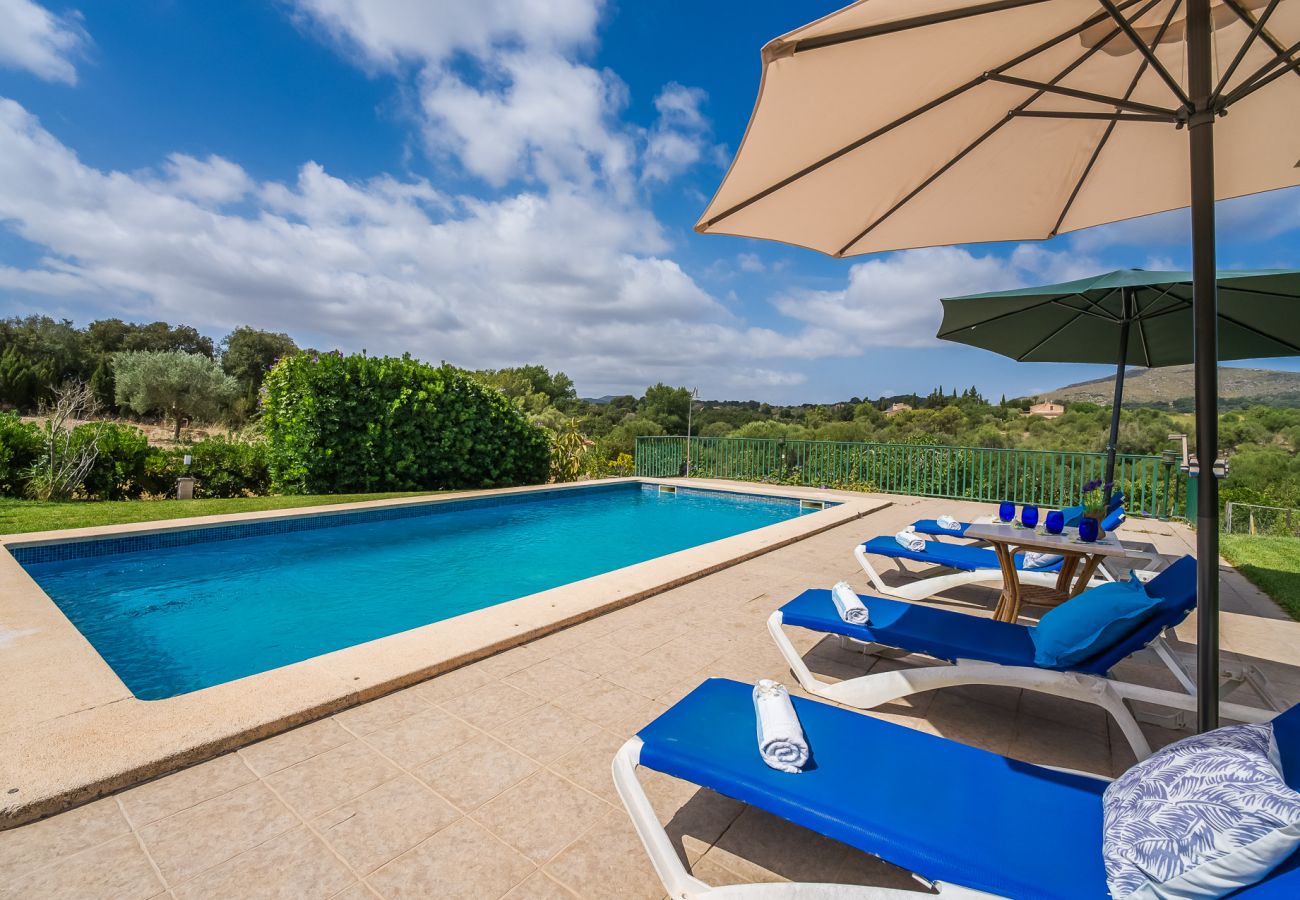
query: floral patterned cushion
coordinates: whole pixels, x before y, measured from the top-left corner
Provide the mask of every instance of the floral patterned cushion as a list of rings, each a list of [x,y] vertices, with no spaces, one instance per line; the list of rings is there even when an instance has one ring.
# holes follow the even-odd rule
[[[1115,900],[1161,898],[1215,898],[1259,881],[1300,846],[1300,795],[1285,784],[1271,724],[1252,724],[1226,727],[1174,743],[1133,767],[1106,789],[1103,800],[1104,823],[1103,852],[1110,894]]]

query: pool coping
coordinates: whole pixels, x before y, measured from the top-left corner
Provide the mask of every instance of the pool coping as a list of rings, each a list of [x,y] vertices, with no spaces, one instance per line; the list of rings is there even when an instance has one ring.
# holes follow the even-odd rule
[[[14,827],[162,775],[391,692],[724,569],[888,507],[892,502],[883,496],[808,488],[696,479],[621,478],[561,485],[441,493],[427,496],[0,536],[0,635],[0,763],[0,829]],[[279,518],[342,514],[363,510],[434,504],[519,493],[575,490],[617,483],[657,484],[753,495],[834,502],[835,506],[455,617],[172,698],[146,701],[136,697],[14,558],[7,548],[190,529]]]

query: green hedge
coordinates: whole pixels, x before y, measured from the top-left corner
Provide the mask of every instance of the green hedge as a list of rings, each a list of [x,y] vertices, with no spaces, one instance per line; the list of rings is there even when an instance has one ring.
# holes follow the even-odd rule
[[[492,487],[545,482],[549,474],[550,444],[546,430],[530,423],[522,412],[498,391],[477,383],[449,366],[434,367],[409,358],[295,354],[281,359],[264,380],[263,426],[270,445],[270,469],[273,489],[285,493],[370,492]]]
[[[17,414],[9,412],[0,412],[0,495],[21,496],[25,493],[27,479],[25,474],[42,452],[42,443],[39,430],[35,424],[22,422]]]

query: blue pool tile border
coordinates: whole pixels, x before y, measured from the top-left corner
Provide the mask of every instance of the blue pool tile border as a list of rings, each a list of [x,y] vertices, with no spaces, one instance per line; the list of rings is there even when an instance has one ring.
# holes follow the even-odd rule
[[[31,546],[11,546],[7,548],[17,562],[23,566],[51,563],[261,536],[444,514],[467,508],[484,508],[539,502],[571,493],[597,493],[623,491],[659,491],[656,483],[620,482],[609,484],[595,484],[578,488],[556,488],[480,497],[419,502],[414,504],[362,510],[317,511],[312,513],[201,527],[179,527],[118,537],[75,539],[61,542]],[[726,495],[779,503],[798,504],[800,499],[678,486],[677,493]],[[826,501],[826,508],[839,504]]]

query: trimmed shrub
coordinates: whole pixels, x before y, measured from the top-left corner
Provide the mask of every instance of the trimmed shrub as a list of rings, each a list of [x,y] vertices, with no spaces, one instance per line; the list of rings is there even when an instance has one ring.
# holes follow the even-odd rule
[[[434,367],[409,358],[298,354],[281,359],[264,380],[263,428],[269,440],[271,477],[274,490],[286,493],[361,492],[493,487],[545,482],[550,468],[550,443],[547,431],[530,423],[524,414],[497,390],[482,385],[449,366]]]
[[[98,431],[98,454],[82,486],[88,497],[100,500],[136,499],[152,487],[147,477],[147,464],[151,455],[161,452],[151,448],[144,433],[134,426],[104,422],[79,425],[74,430],[74,436],[81,434],[89,436]]]
[[[269,447],[266,441],[244,441],[215,436],[192,445],[187,449],[193,460],[188,473],[195,478],[195,497],[200,498],[227,498],[262,495],[270,491]],[[171,454],[183,464],[184,449]]]
[[[24,496],[26,485],[26,473],[33,465],[41,454],[42,446],[40,431],[34,423],[24,423],[16,413],[0,412],[0,495],[11,496]]]

